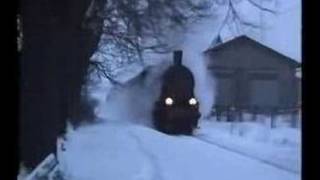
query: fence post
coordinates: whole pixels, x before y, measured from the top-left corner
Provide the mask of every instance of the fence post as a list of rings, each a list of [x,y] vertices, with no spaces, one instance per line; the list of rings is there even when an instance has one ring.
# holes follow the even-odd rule
[[[227,106],[226,108],[227,110],[229,122],[231,121],[235,121],[236,120],[236,116],[235,113],[236,115],[236,110],[234,106]]]
[[[240,107],[238,110],[238,117],[239,115],[238,119],[239,117],[239,122],[242,122],[243,121],[242,110]]]
[[[231,122],[230,111],[230,106],[226,106],[225,108],[226,110],[227,118],[227,122]]]
[[[298,120],[298,127],[301,128],[301,122],[302,124],[301,119],[302,121],[301,112],[301,107],[298,107],[298,112],[297,116]]]
[[[221,120],[220,114],[220,110],[218,106],[215,106],[216,110],[215,109],[216,114],[216,118],[219,123]]]
[[[257,110],[255,106],[253,106],[252,109],[252,121],[254,121],[255,122],[257,118]]]
[[[294,109],[291,114],[291,127],[293,128],[297,128],[297,114],[298,114],[296,110]]]
[[[270,114],[271,122],[271,128],[274,128],[275,127],[275,123],[274,120],[275,122],[274,115],[275,117],[275,113],[274,109],[272,109]]]
[[[214,106],[212,106],[209,117],[209,118],[213,119],[211,118],[215,116],[215,110]]]

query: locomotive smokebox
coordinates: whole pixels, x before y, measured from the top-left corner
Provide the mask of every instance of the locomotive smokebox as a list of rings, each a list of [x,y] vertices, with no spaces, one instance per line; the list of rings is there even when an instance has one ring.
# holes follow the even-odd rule
[[[153,121],[155,128],[162,132],[169,134],[181,134],[192,135],[194,130],[198,127],[198,120],[200,116],[199,108],[199,104],[194,94],[194,88],[195,84],[192,72],[188,68],[182,64],[182,50],[177,50],[173,52],[173,65],[168,68],[164,73],[162,77],[162,82],[161,93],[158,100],[155,103],[153,113]]]
[[[174,51],[174,58],[173,56],[174,61],[174,65],[182,65],[182,57],[183,53],[182,50],[178,50]]]

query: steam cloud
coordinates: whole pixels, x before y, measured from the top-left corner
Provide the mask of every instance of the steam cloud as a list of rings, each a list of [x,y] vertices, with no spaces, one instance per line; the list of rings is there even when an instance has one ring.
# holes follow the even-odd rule
[[[96,109],[97,116],[108,121],[134,122],[150,126],[152,117],[151,114],[154,103],[160,94],[161,80],[161,76],[164,71],[172,62],[172,54],[159,56],[154,54],[148,56],[149,61],[157,62],[156,68],[152,68],[144,80],[138,77],[122,88],[117,88],[107,92],[101,93],[100,99],[104,99],[106,101],[100,101],[100,105]],[[205,58],[203,52],[209,47],[214,37],[214,33],[216,30],[216,21],[211,18],[207,18],[192,25],[186,33],[181,34],[170,40],[174,44],[177,49],[183,50],[183,64],[191,70],[195,79],[195,95],[199,102],[200,106],[200,111],[203,119],[204,118],[209,115],[214,101],[214,81],[212,75],[207,70]]]

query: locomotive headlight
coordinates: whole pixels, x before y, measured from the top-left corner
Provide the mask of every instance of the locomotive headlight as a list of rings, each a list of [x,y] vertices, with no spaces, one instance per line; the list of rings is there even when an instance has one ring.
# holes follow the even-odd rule
[[[197,100],[194,98],[190,98],[189,101],[189,105],[196,105],[197,104]]]
[[[165,104],[169,106],[171,106],[173,103],[173,99],[169,97],[168,96],[165,100]]]

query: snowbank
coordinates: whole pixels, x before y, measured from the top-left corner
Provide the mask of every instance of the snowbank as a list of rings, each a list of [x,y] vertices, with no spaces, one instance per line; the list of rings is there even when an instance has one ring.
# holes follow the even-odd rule
[[[218,122],[202,121],[200,126],[201,126],[198,136],[202,139],[222,146],[240,153],[246,155],[287,170],[297,173],[301,173],[301,131],[298,129],[286,127],[272,128],[272,129],[265,125],[258,123],[247,122],[237,123]]]
[[[295,180],[299,179],[298,175],[256,161],[249,158],[226,150],[200,140],[194,137],[182,136],[172,136],[166,135],[147,127],[125,123],[104,123],[106,124],[93,125],[80,128],[68,134],[65,144],[66,151],[62,152],[60,158],[60,163],[68,180],[103,180],[107,179],[118,180],[197,180],[210,180],[214,179],[225,180],[243,179],[250,180]]]

